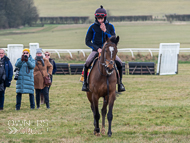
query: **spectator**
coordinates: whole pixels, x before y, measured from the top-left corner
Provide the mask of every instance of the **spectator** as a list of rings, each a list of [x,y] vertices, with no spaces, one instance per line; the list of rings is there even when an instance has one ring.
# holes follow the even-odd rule
[[[56,65],[54,60],[50,58],[51,54],[47,51],[46,53],[45,51],[45,58],[49,60],[49,61],[53,66],[53,70],[52,74],[56,74],[55,73],[57,70]]]
[[[6,56],[5,55],[5,51],[2,49],[0,49],[0,79],[1,77],[0,82],[0,110],[3,110],[4,106],[4,101],[5,97],[4,96],[6,87],[9,87],[11,83],[13,74],[13,68],[11,63],[8,57]]]
[[[51,78],[51,81],[53,81],[53,73],[54,75],[57,70],[56,65],[54,60],[50,58],[50,54],[51,55],[47,50],[45,53],[45,58],[49,60],[49,61],[53,66],[53,70]],[[45,102],[45,100],[43,94],[41,94],[41,104],[44,104]],[[51,86],[49,86],[48,90],[49,90]]]
[[[49,103],[49,93],[48,86],[44,84],[44,80],[43,77],[45,77],[49,75],[51,78],[53,68],[52,64],[45,58],[44,59],[42,55],[42,51],[41,49],[37,49],[35,61],[36,67],[35,65],[34,72],[34,86],[36,93],[36,99],[37,109],[41,108],[40,107],[40,97],[41,93],[44,95],[45,99],[45,101],[47,109],[50,108]]]
[[[20,110],[21,104],[22,94],[29,94],[30,106],[31,109],[33,109],[35,108],[34,95],[34,78],[33,73],[35,65],[35,61],[30,54],[30,50],[26,48],[23,51],[22,57],[18,59],[15,65],[18,68],[19,72],[18,77],[16,84],[16,94],[17,92],[16,101],[16,110]],[[16,77],[17,75],[15,74],[15,78]]]

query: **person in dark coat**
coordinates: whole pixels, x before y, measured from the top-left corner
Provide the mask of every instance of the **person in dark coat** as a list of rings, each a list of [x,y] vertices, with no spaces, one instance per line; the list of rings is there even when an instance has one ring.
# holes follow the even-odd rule
[[[88,69],[94,58],[97,53],[101,53],[103,45],[105,42],[105,38],[106,34],[110,39],[111,36],[115,36],[115,30],[114,26],[107,21],[107,13],[105,9],[102,6],[96,10],[95,13],[95,21],[89,28],[87,32],[85,41],[87,46],[91,48],[92,50],[91,54],[88,57],[84,65],[84,80],[82,88],[82,91],[89,91],[87,83],[87,75]],[[123,84],[122,83],[122,63],[121,59],[117,56],[116,57],[115,62],[119,71],[120,77],[120,81],[118,84],[118,92],[122,92],[125,91],[125,88]]]
[[[30,50],[26,48],[23,51],[23,55],[19,58],[15,64],[16,65],[14,66],[19,68],[19,72],[18,79],[16,83],[16,94],[17,92],[16,101],[16,110],[20,110],[21,104],[22,94],[29,94],[30,106],[31,109],[33,109],[35,108],[34,95],[34,81],[33,70],[35,66],[35,61],[30,54]]]
[[[45,58],[49,60],[49,61],[52,65],[53,66],[53,70],[51,78],[51,82],[53,79],[53,73],[54,75],[57,70],[56,65],[54,60],[50,58],[50,54],[47,50],[47,52],[45,52]],[[50,87],[49,86],[49,88],[50,88]]]
[[[5,72],[3,60],[2,61],[0,56],[0,92],[4,91],[4,82],[6,78],[6,73]]]
[[[5,96],[4,96],[6,88],[6,87],[10,87],[12,79],[13,73],[13,68],[11,63],[8,57],[6,56],[5,55],[5,51],[2,49],[0,49],[0,66],[1,70],[0,75],[1,80],[0,81],[0,110],[3,110],[4,106],[4,102]]]

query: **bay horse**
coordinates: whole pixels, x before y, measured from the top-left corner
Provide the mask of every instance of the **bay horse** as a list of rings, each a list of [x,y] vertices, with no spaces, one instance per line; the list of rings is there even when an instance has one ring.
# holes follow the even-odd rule
[[[108,123],[109,124],[108,129],[108,135],[110,138],[112,134],[111,129],[111,125],[113,117],[112,110],[113,110],[114,102],[116,98],[116,89],[117,77],[115,67],[115,60],[117,52],[117,45],[119,41],[119,36],[115,37],[116,36],[113,36],[109,39],[106,34],[106,41],[103,46],[102,50],[101,55],[94,65],[93,69],[92,69],[88,78],[89,90],[87,93],[88,100],[90,101],[91,105],[91,109],[93,113],[94,119],[94,133],[96,136],[100,136],[99,122],[100,116],[98,108],[98,101],[100,97],[104,98],[103,106],[101,110],[102,118],[102,128],[101,132],[104,136],[105,134],[105,119],[106,113],[107,115]],[[109,105],[109,108],[108,115],[107,112],[107,105]]]

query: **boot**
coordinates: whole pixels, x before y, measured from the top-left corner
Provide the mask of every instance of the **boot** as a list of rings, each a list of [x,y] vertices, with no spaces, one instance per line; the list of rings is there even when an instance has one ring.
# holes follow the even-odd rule
[[[122,67],[120,67],[119,69],[118,67],[120,78],[120,82],[118,84],[118,92],[122,92],[125,91],[125,88],[123,84],[122,83]]]
[[[84,80],[83,84],[82,91],[89,91],[87,81],[87,77],[88,67],[84,66]]]
[[[51,108],[50,107],[48,101],[46,104],[47,109]]]

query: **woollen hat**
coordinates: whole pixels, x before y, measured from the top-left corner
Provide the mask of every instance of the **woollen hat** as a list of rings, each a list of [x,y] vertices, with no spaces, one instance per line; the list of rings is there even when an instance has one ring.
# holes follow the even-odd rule
[[[36,54],[42,54],[42,50],[43,49],[40,48],[36,49]]]
[[[24,51],[22,52],[27,51],[30,55],[30,49],[26,48],[22,50]]]

